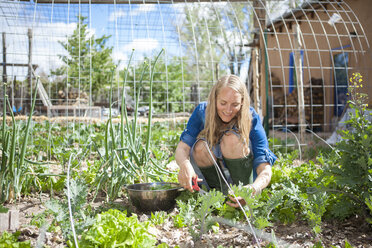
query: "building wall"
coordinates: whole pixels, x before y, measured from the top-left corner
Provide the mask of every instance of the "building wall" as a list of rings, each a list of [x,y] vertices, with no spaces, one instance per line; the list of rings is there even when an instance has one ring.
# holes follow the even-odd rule
[[[344,53],[348,53],[348,68],[347,73],[349,78],[353,72],[359,72],[363,75],[365,92],[372,96],[372,92],[371,83],[369,83],[372,63],[372,53],[367,40],[372,41],[372,29],[367,29],[372,23],[372,4],[367,4],[368,0],[350,0],[340,5],[336,3],[329,4],[326,8],[322,7],[317,9],[315,13],[311,8],[306,9],[298,18],[296,22],[292,16],[281,22],[275,25],[275,29],[271,28],[267,36],[268,63],[271,76],[269,83],[272,87],[271,95],[274,95],[274,105],[276,104],[275,99],[279,99],[278,94],[283,98],[286,98],[287,105],[291,105],[289,90],[290,53],[294,51],[294,32],[293,28],[296,23],[300,26],[302,34],[303,66],[303,81],[308,94],[313,90],[315,86],[310,89],[309,84],[311,78],[322,80],[323,84],[322,88],[323,94],[317,94],[323,98],[323,118],[316,120],[311,117],[314,113],[306,113],[308,122],[316,124],[322,124],[321,128],[326,131],[330,131],[333,127],[337,119],[334,112],[335,97],[334,76],[334,63],[332,58],[338,54]],[[342,20],[331,26],[328,22],[334,14],[342,17]],[[297,115],[290,111],[286,111],[291,113],[296,116],[287,115],[288,120],[296,123]],[[321,108],[312,108],[312,112],[319,112]],[[357,15],[357,19],[353,12],[349,11],[350,7]],[[358,24],[358,18],[361,24],[364,29]],[[324,124],[316,122],[323,122]]]
[[[369,42],[369,47],[365,46],[365,54],[359,54],[358,59],[358,63],[359,71],[363,76],[364,80],[363,81],[363,91],[369,95],[369,107],[372,108],[372,2],[369,0],[346,0],[345,2],[353,11],[357,15],[358,21],[362,24],[363,31]],[[365,41],[361,41],[363,46]]]

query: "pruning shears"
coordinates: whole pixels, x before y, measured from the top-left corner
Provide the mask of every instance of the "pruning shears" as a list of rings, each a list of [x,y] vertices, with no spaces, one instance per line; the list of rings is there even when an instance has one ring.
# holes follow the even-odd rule
[[[198,186],[198,181],[197,183],[198,177],[196,176],[195,175],[192,179],[192,186],[193,190],[198,191],[201,195],[202,193],[202,195],[206,193],[206,191],[205,191]]]

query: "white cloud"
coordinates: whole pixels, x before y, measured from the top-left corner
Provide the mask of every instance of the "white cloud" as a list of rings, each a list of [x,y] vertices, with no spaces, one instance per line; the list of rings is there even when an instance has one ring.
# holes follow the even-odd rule
[[[140,4],[139,7],[136,8],[132,8],[131,10],[127,12],[122,9],[112,12],[109,17],[109,22],[113,22],[117,19],[123,18],[127,16],[138,16],[143,14],[143,13],[155,11],[156,9],[156,5],[154,4]]]
[[[32,28],[33,39],[32,54],[32,63],[38,65],[39,71],[43,71],[49,75],[50,69],[55,69],[64,64],[62,62],[57,55],[67,55],[66,50],[58,42],[65,42],[68,36],[70,36],[76,28],[77,23],[64,23],[60,22],[58,23],[43,23],[39,26]],[[29,27],[23,26],[18,26],[16,27],[12,27],[12,34],[8,34],[6,37],[7,51],[7,63],[19,63],[24,64],[28,63],[28,37],[27,35]],[[26,76],[27,71],[22,68],[15,68],[9,68],[9,72],[13,71],[20,80]],[[95,29],[88,29],[87,31],[89,36],[94,35],[95,33]]]
[[[138,8],[131,13],[131,15],[135,15],[133,16],[139,15],[145,12],[151,12],[156,10],[155,4],[140,4]]]
[[[134,40],[130,43],[125,45],[123,49],[125,51],[129,51],[133,49],[136,51],[144,52],[151,51],[159,47],[159,41],[155,39],[151,39],[136,39]]]
[[[128,14],[125,11],[120,9],[120,10],[112,12],[109,17],[109,22],[113,22],[117,19],[122,18],[120,17],[124,17]]]
[[[128,54],[120,51],[114,51],[112,56],[114,61],[116,64],[119,63],[118,69],[120,70],[124,69],[127,65],[128,59],[129,61]]]

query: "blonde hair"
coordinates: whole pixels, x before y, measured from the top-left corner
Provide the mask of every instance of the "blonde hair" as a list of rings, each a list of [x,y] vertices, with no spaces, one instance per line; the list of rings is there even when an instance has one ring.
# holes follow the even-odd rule
[[[233,120],[230,121],[228,129],[235,125],[236,128],[238,128],[241,140],[247,142],[249,141],[249,133],[250,135],[252,116],[250,110],[250,100],[247,89],[243,82],[242,82],[238,76],[234,75],[227,75],[220,78],[217,83],[213,86],[210,92],[208,99],[208,103],[206,111],[205,127],[203,131],[203,136],[207,139],[208,143],[211,147],[215,146],[218,142],[223,132],[227,129],[222,127],[224,126],[222,121],[218,115],[217,110],[217,97],[223,87],[228,87],[239,93],[242,97],[242,104],[241,108]]]

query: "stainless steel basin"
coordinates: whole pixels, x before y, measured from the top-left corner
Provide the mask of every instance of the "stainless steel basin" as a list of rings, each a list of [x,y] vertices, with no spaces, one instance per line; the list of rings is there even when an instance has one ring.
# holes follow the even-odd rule
[[[126,188],[131,202],[137,209],[143,212],[160,211],[165,211],[169,210],[174,207],[175,203],[175,199],[180,193],[183,189],[179,184],[175,183],[159,182],[154,183],[145,183],[128,185]],[[165,187],[170,189],[161,189],[157,190],[157,188]]]

